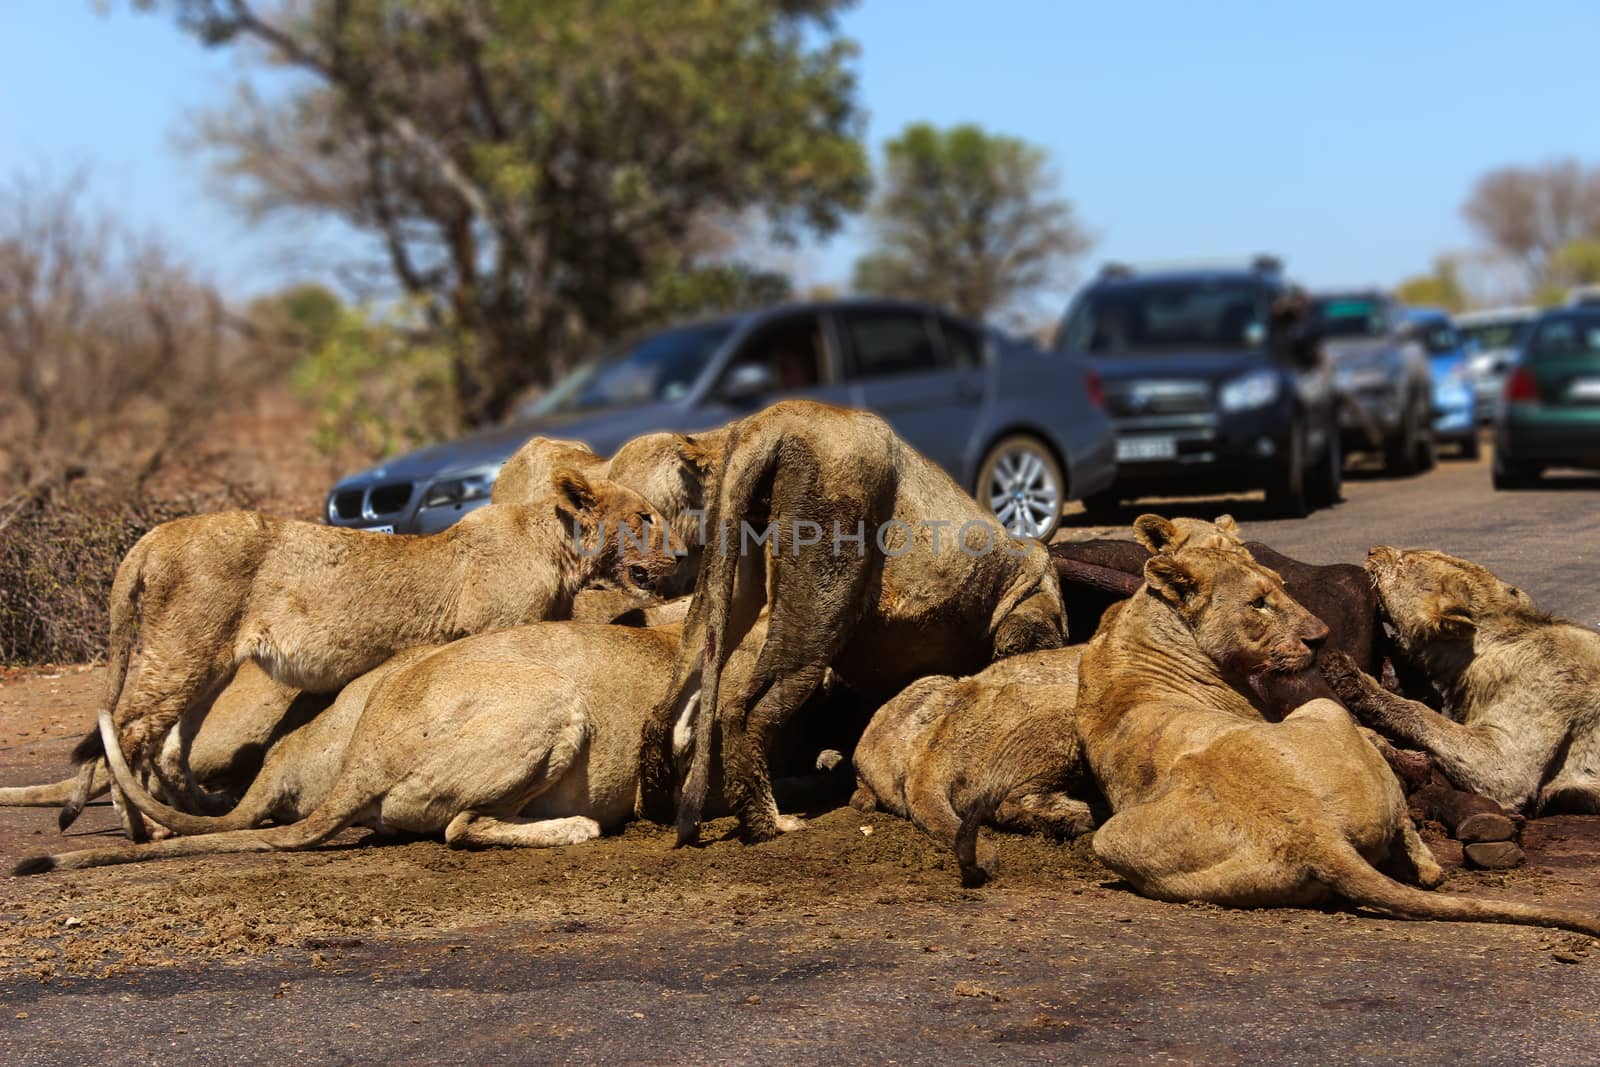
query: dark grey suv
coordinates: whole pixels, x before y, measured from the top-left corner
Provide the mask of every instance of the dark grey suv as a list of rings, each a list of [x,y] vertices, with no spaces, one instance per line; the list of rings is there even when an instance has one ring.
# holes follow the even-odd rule
[[[1091,512],[1106,510],[1126,499],[1152,495],[1185,495],[1264,489],[1271,508],[1294,517],[1340,498],[1343,464],[1331,376],[1312,338],[1304,332],[1303,297],[1284,280],[1275,261],[1265,258],[1247,267],[1144,271],[1111,264],[1072,301],[1054,344],[1063,355],[1085,357],[1100,372],[1118,436],[1119,477],[1113,487],[1084,501]]]
[[[1095,373],[1083,360],[1057,358],[1033,345],[924,304],[870,300],[843,300],[790,305],[687,324],[650,335],[613,355],[582,365],[511,423],[393,459],[341,481],[327,496],[326,519],[332,524],[405,533],[435,533],[487,501],[497,469],[529,436],[540,435],[581,440],[603,455],[642,432],[707,430],[785,397],[801,397],[878,412],[904,438],[990,507],[1014,533],[1045,538],[1055,530],[1066,500],[1103,491],[1115,476],[1113,436]]]

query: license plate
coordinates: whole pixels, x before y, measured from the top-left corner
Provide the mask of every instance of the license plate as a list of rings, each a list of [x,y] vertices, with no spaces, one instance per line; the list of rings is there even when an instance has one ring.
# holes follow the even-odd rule
[[[1574,380],[1569,389],[1571,399],[1590,402],[1600,401],[1600,379],[1585,378]]]
[[[363,528],[365,532],[369,532],[383,534],[393,534],[395,531],[394,525],[390,524]]]
[[[1177,443],[1175,438],[1164,436],[1144,436],[1142,437],[1125,437],[1117,439],[1117,461],[1124,462],[1153,461],[1175,459],[1177,454]]]

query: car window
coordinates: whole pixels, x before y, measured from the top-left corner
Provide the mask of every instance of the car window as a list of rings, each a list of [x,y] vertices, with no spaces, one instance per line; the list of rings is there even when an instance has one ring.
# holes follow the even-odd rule
[[[1460,337],[1455,329],[1449,322],[1440,320],[1423,320],[1418,328],[1419,337],[1430,356],[1454,351],[1461,345]]]
[[[623,407],[676,399],[685,394],[735,327],[730,322],[716,322],[666,330],[650,335],[616,354],[582,364],[526,410],[529,415],[537,416],[559,411]]]
[[[1090,292],[1079,302],[1056,341],[1056,349],[1109,355],[1188,348],[1213,350],[1257,347],[1267,339],[1266,295],[1260,286],[1232,283],[1164,282],[1110,288]]]
[[[814,313],[787,317],[759,328],[741,345],[723,374],[724,381],[734,367],[749,364],[765,364],[778,388],[785,391],[816,387],[828,379],[825,349],[822,336],[820,319]]]
[[[855,375],[865,378],[880,377],[937,370],[944,361],[935,341],[927,316],[919,312],[899,311],[849,312],[843,320],[853,357]]]
[[[1330,337],[1381,337],[1390,332],[1391,324],[1388,307],[1382,300],[1360,297],[1334,297],[1313,300],[1310,309],[1310,325],[1320,335]]]
[[[959,369],[972,369],[982,364],[983,341],[981,335],[965,324],[940,316],[938,322],[943,336],[945,361]]]
[[[1592,316],[1549,319],[1539,324],[1528,346],[1528,358],[1535,362],[1544,358],[1558,358],[1580,355],[1600,355],[1600,316]]]

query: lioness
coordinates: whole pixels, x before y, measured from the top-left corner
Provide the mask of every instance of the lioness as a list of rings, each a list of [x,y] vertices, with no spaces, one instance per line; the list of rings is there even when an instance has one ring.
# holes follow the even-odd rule
[[[645,592],[674,569],[676,558],[660,515],[637,493],[609,482],[558,469],[549,495],[539,504],[485,506],[442,533],[426,537],[399,537],[284,520],[250,511],[218,513],[163,523],[140,539],[124,560],[114,581],[111,602],[110,668],[105,712],[115,712],[120,742],[132,764],[151,769],[167,732],[193,711],[202,711],[243,661],[252,658],[277,681],[304,691],[333,691],[402,649],[569,613],[574,592],[599,574],[614,574],[619,583]],[[137,628],[146,655],[128,702],[117,708]],[[169,788],[187,794],[186,752],[181,750],[176,766],[163,760],[162,777]],[[98,753],[86,743],[77,755],[85,761]],[[184,725],[185,750],[197,724]]]
[[[884,699],[926,673],[970,673],[1003,656],[1064,644],[1066,624],[1056,579],[1045,547],[1036,541],[1016,541],[942,470],[909,447],[877,415],[792,399],[730,425],[725,457],[708,515],[708,544],[667,698],[651,718],[642,752],[646,815],[662,819],[672,804],[667,738],[697,690],[708,695],[691,717],[695,723],[692,765],[677,810],[679,844],[696,840],[713,756],[710,740],[714,724],[721,729],[728,788],[747,839],[764,840],[798,824],[780,817],[772,798],[765,757],[769,738],[815,690],[830,667],[868,699]],[[771,599],[769,633],[748,686],[730,696],[720,719],[720,673],[764,603]],[[751,543],[766,530],[771,543]]]
[[[637,802],[639,741],[644,718],[665,692],[682,625],[652,629],[552,621],[467,638],[438,649],[410,649],[348,685],[331,709],[278,744],[237,810],[223,817],[196,816],[171,809],[146,793],[121,756],[109,717],[102,717],[111,767],[130,799],[147,817],[188,835],[145,844],[84,850],[30,859],[17,866],[18,875],[179,856],[310,848],[357,822],[381,830],[442,835],[451,846],[548,846],[584,842],[629,820]],[[724,685],[740,685],[753,662],[762,627],[755,626],[752,642],[731,660]],[[283,825],[265,829],[246,829],[270,817]]]
[[[1525,592],[1509,585],[1479,565],[1435,551],[1373,547],[1365,563],[1403,652],[1419,665],[1444,698],[1454,721],[1426,706],[1385,691],[1346,657],[1330,661],[1323,670],[1338,694],[1365,723],[1427,751],[1446,777],[1460,788],[1489,797],[1508,809],[1533,814],[1551,811],[1600,812],[1600,633],[1539,611]]]
[[[1285,594],[1280,578],[1236,548],[1189,547],[1164,552],[1165,520],[1146,515],[1137,522],[1157,552],[1145,565],[1146,584],[1099,633],[1083,655],[1077,717],[1090,765],[1115,814],[1096,831],[1093,846],[1100,859],[1145,895],[1172,901],[1196,900],[1232,906],[1307,906],[1337,896],[1405,918],[1495,921],[1556,926],[1600,936],[1600,919],[1571,911],[1434,894],[1394,881],[1372,866],[1388,861],[1403,875],[1427,887],[1437,885],[1443,874],[1411,825],[1400,788],[1374,749],[1362,739],[1348,713],[1333,700],[1312,699],[1277,722],[1264,721],[1243,691],[1251,674],[1304,672],[1328,629]]]
[[[908,819],[930,836],[957,851],[964,885],[981,885],[994,870],[994,847],[977,839],[977,824],[990,818],[1001,828],[1071,837],[1093,829],[1094,817],[1083,797],[1094,794],[1074,721],[1081,645],[1004,658],[977,675],[961,679],[939,676],[921,678],[876,712],[855,748],[854,763],[859,786],[850,803],[863,812],[879,808]]]
[[[625,442],[610,459],[601,458],[580,442],[536,437],[524,444],[502,467],[494,483],[491,498],[494,503],[525,503],[546,484],[557,467],[572,467],[592,478],[604,478],[638,492],[660,512],[683,547],[678,570],[658,586],[656,593],[668,599],[691,592],[699,569],[705,482],[715,474],[722,460],[726,428],[689,435],[667,432],[645,434]]]

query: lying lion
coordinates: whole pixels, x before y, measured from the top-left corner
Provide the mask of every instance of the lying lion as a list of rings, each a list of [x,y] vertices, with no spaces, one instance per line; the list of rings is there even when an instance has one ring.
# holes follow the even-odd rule
[[[662,819],[671,806],[670,731],[702,687],[708,696],[696,713],[692,765],[676,811],[680,844],[696,840],[713,757],[710,741],[714,725],[721,730],[730,794],[747,839],[764,840],[798,824],[778,815],[765,762],[771,737],[816,690],[829,667],[870,699],[885,699],[924,674],[969,674],[1006,655],[1063,645],[1066,627],[1055,572],[1042,543],[1012,540],[1000,523],[938,468],[899,439],[882,419],[867,413],[793,399],[731,425],[716,497],[708,509],[708,544],[667,698],[651,717],[644,745],[645,814]],[[769,633],[749,684],[720,705],[718,679],[728,656],[769,601]],[[772,537],[763,547],[746,534]]]
[[[28,874],[170,857],[311,848],[352,824],[416,834],[441,834],[451,846],[549,846],[584,842],[629,820],[637,803],[639,741],[645,716],[665,693],[682,626],[641,628],[552,621],[467,638],[438,649],[410,649],[348,685],[328,711],[278,742],[238,809],[223,817],[194,816],[174,809],[149,796],[123,759],[108,719],[102,719],[111,769],[129,799],[146,817],[187,835],[144,844],[84,850],[28,859],[14,873]],[[756,624],[751,643],[732,658],[724,685],[739,686],[747,675],[764,628]],[[249,830],[270,817],[282,825]]]
[[[166,733],[192,713],[202,712],[243,661],[252,659],[277,681],[307,692],[332,692],[402,649],[568,614],[576,591],[602,573],[644,593],[672,571],[677,561],[659,515],[637,492],[562,469],[552,478],[553,492],[540,504],[485,506],[443,532],[427,537],[399,537],[284,520],[248,511],[211,514],[164,523],[141,538],[118,568],[111,599],[111,667],[102,718],[115,714],[120,744],[135,767],[154,768]],[[195,727],[190,719],[175,763],[163,760],[159,769],[166,787],[182,795],[194,795],[184,752]],[[146,655],[129,700],[117,708],[137,630]],[[96,754],[87,742],[77,755],[84,761]],[[614,532],[601,538],[602,523]]]
[[[855,747],[854,760],[859,786],[850,803],[860,811],[884,809],[909,820],[939,842],[957,850],[964,885],[981,885],[994,870],[994,848],[977,839],[977,825],[989,819],[1004,829],[1073,837],[1093,829],[1095,819],[1083,797],[1094,794],[1073,717],[1079,683],[1081,645],[1009,657],[966,679],[935,676],[920,679],[878,710]]]
[[[1446,777],[1459,788],[1491,798],[1508,809],[1533,814],[1555,811],[1600,813],[1600,633],[1539,611],[1527,594],[1503,582],[1481,566],[1434,551],[1381,547],[1373,548],[1365,564],[1401,647],[1444,696],[1453,720],[1424,705],[1387,692],[1346,657],[1330,661],[1323,670],[1341,698],[1371,727],[1426,750]]]
[[[1288,597],[1278,576],[1238,549],[1190,546],[1163,552],[1171,525],[1151,515],[1137,523],[1155,554],[1145,565],[1146,585],[1105,625],[1083,655],[1077,717],[1089,763],[1115,814],[1094,835],[1098,857],[1145,895],[1169,901],[1199,901],[1247,907],[1316,905],[1334,895],[1405,918],[1492,921],[1557,926],[1600,936],[1600,921],[1589,915],[1537,906],[1434,894],[1390,879],[1372,865],[1386,863],[1421,886],[1436,886],[1443,874],[1410,823],[1399,785],[1343,708],[1331,699],[1312,699],[1278,722],[1265,722],[1241,690],[1245,678],[1260,672],[1293,674],[1307,669],[1328,628]]]

